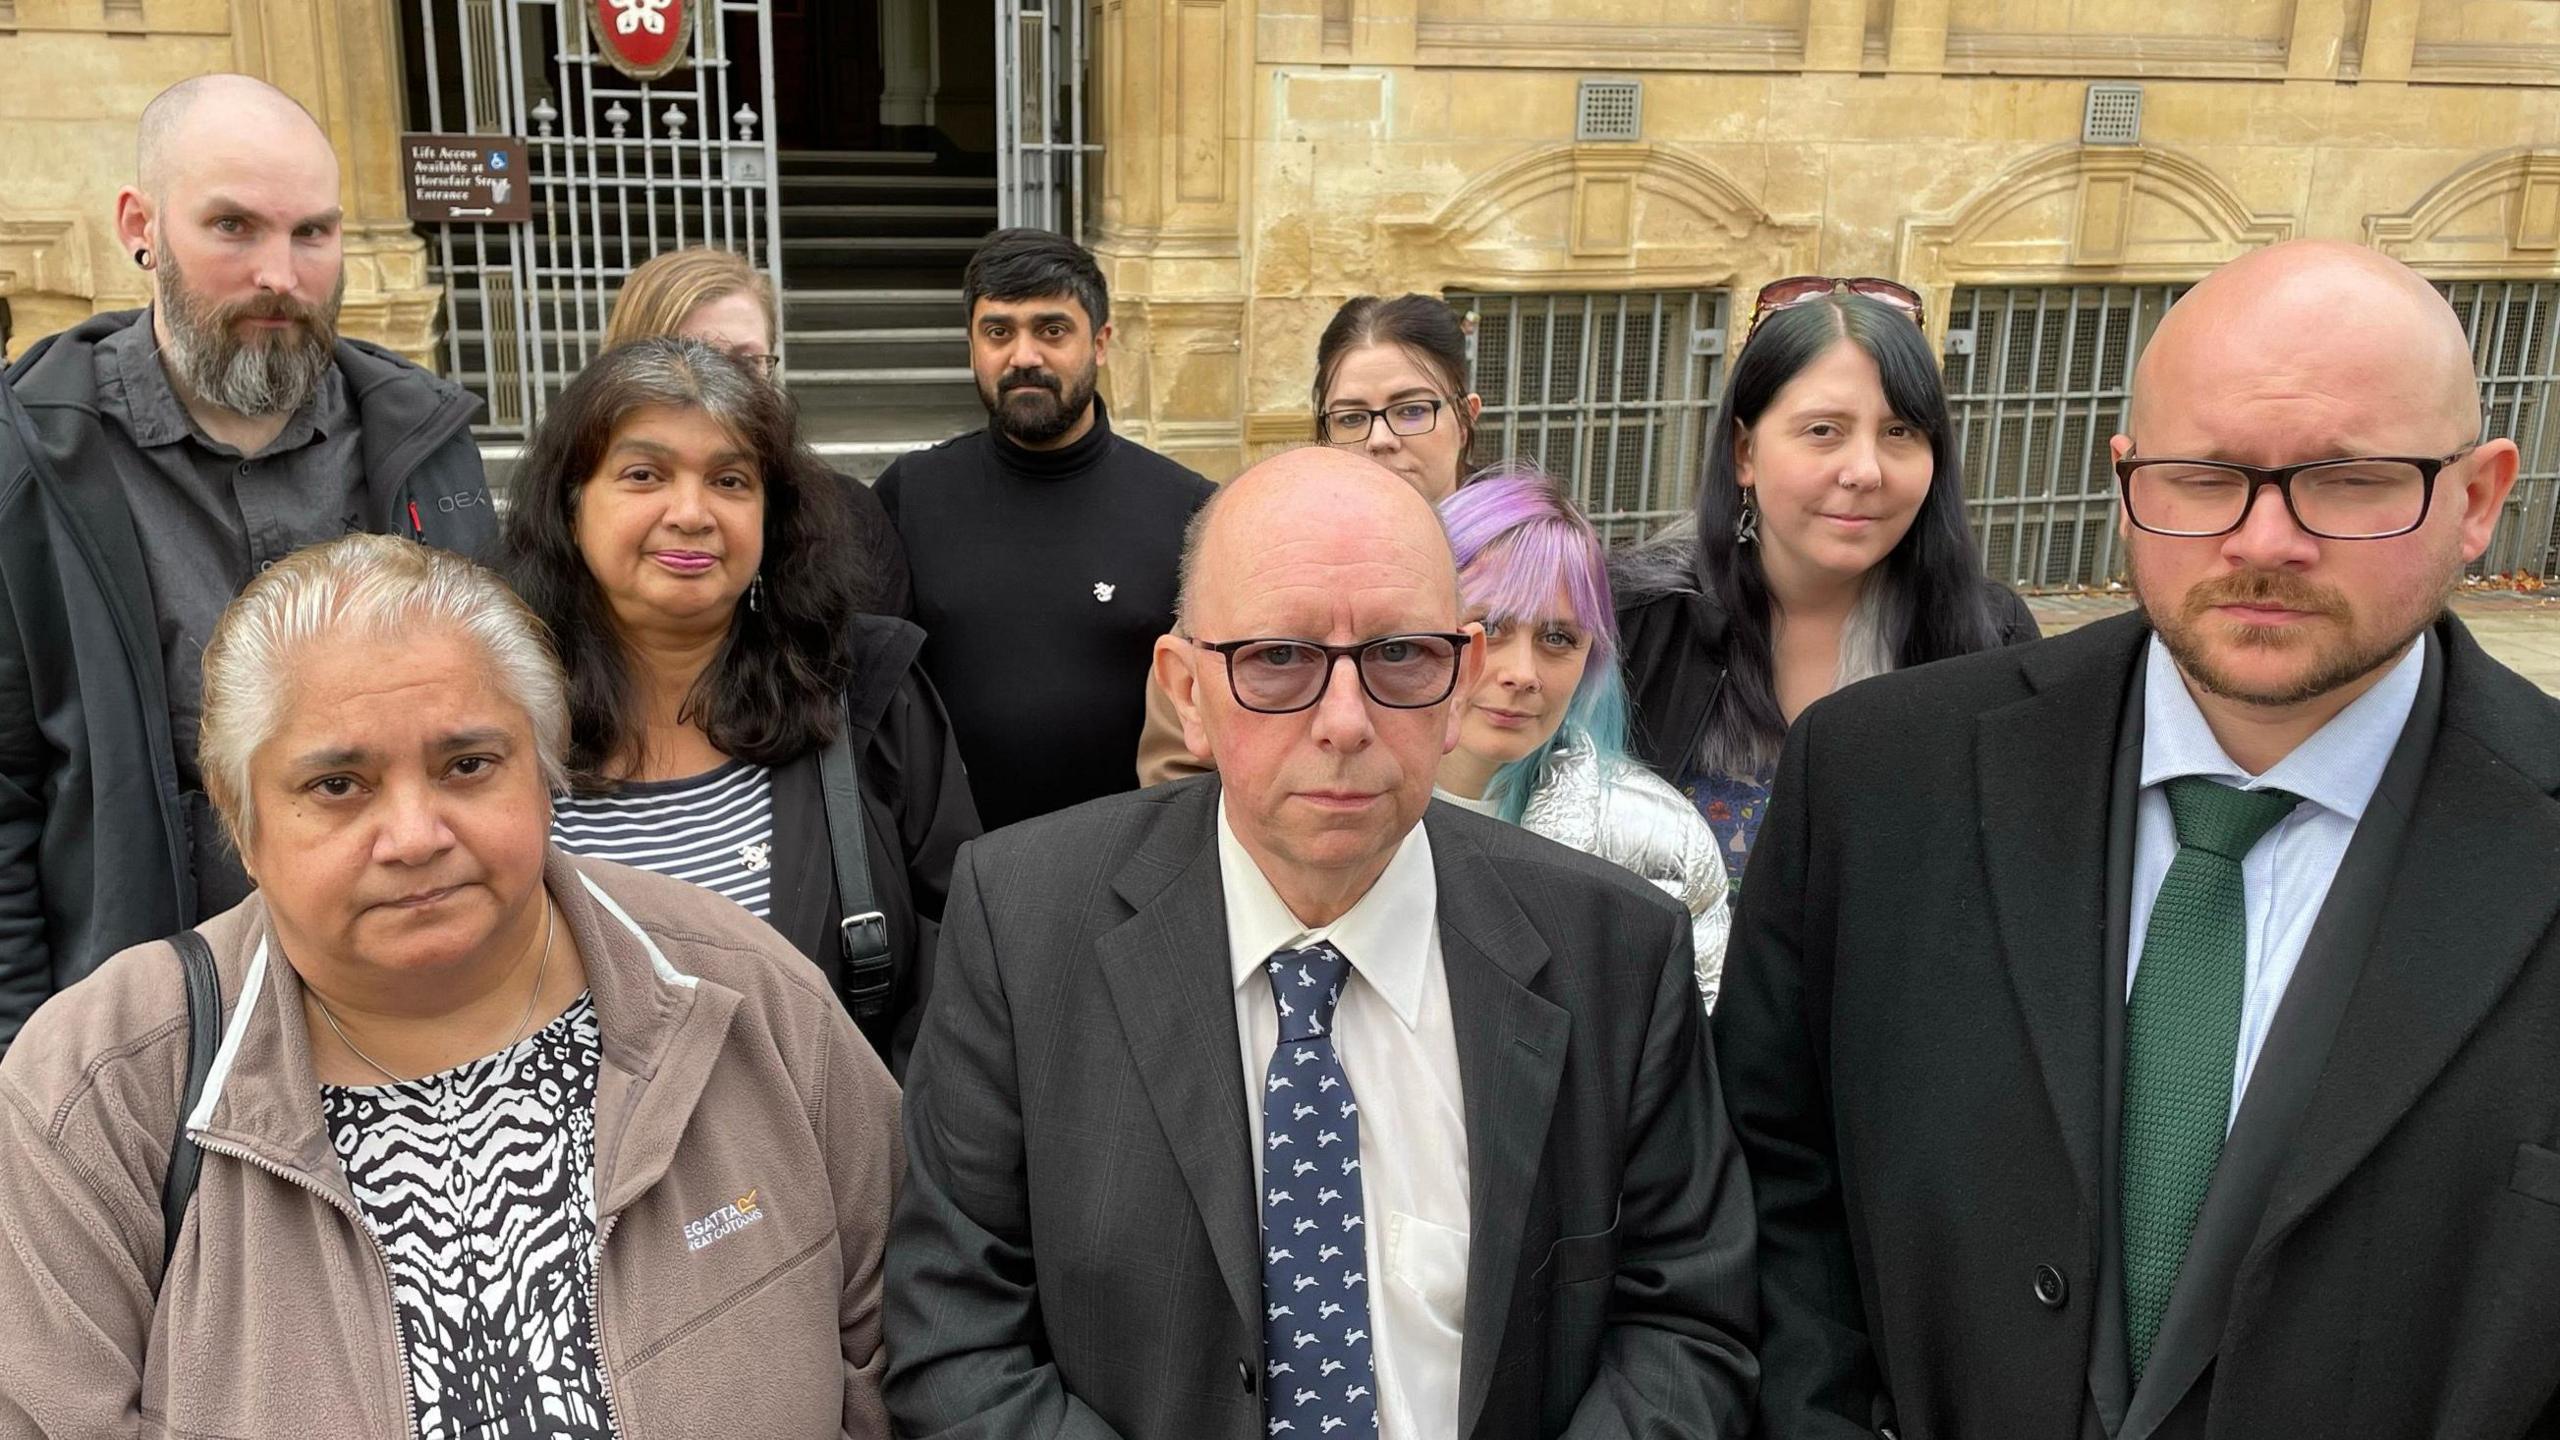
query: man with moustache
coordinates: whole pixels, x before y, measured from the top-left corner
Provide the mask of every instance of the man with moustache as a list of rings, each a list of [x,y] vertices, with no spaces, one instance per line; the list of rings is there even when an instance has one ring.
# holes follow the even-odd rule
[[[1012,228],[991,234],[967,266],[962,296],[969,318],[971,364],[989,426],[892,462],[875,487],[909,554],[916,620],[929,634],[920,660],[947,705],[981,818],[990,829],[1132,787],[1129,762],[1142,728],[1145,678],[1153,641],[1171,626],[1183,527],[1214,488],[1198,474],[1113,432],[1097,383],[1111,339],[1107,290],[1093,255],[1063,235]]]
[[[1154,673],[1216,773],[1096,802],[972,842],[956,866],[932,1001],[906,1082],[907,1171],[888,1247],[885,1398],[909,1440],[1368,1440],[1711,1440],[1747,1429],[1754,1321],[1749,1186],[1722,1115],[1700,1026],[1686,910],[1625,870],[1431,798],[1436,768],[1458,733],[1452,698],[1475,679],[1483,630],[1463,622],[1451,549],[1427,500],[1366,456],[1309,447],[1239,475],[1197,520],[1184,559],[1179,627],[1156,642]]]
[[[136,181],[117,196],[118,245],[149,278],[153,303],[145,310],[100,315],[32,347],[0,384],[0,764],[0,1049],[39,1003],[124,947],[170,934],[235,904],[250,888],[204,795],[195,760],[202,648],[219,613],[250,576],[300,547],[357,530],[396,533],[473,555],[494,535],[494,517],[469,423],[477,401],[387,351],[337,335],[343,280],[339,165],[320,126],[287,95],[244,75],[208,75],[177,84],[153,100],[140,117]]]
[[[1809,707],[1790,737],[1736,927],[1714,1029],[1729,1105],[1750,1160],[1760,1224],[1764,1433],[1777,1437],[2526,1436],[2560,1432],[2560,1356],[2552,1321],[2560,1264],[2560,705],[2488,657],[2445,606],[2466,565],[2487,548],[2519,466],[2510,440],[2484,439],[2470,344],[2443,298],[2399,263],[2348,245],[2297,241],[2244,256],[2200,283],[2166,315],[2141,359],[2117,457],[2121,532],[2141,612],[2052,641],[1881,677]]]

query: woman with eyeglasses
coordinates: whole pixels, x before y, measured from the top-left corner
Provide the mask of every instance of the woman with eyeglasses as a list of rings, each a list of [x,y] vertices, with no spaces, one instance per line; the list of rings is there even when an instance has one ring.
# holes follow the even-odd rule
[[[1314,395],[1318,441],[1329,445],[1360,450],[1398,474],[1435,505],[1460,486],[1482,400],[1469,390],[1465,336],[1454,310],[1439,297],[1411,293],[1391,298],[1357,296],[1339,309],[1318,341]]]
[[[1339,308],[1318,341],[1313,396],[1315,438],[1322,443],[1361,451],[1399,475],[1435,505],[1460,487],[1482,402],[1469,388],[1465,334],[1454,310],[1438,297],[1412,293],[1393,297],[1357,296]],[[1185,748],[1170,699],[1151,679],[1147,688],[1147,713],[1137,757],[1138,783],[1144,787],[1211,769]]]
[[[1919,295],[1889,280],[1798,277],[1766,287],[1716,413],[1694,517],[1622,558],[1618,571],[1618,615],[1639,756],[1698,806],[1736,886],[1741,885],[1787,728],[1807,705],[1843,686],[1879,673],[2036,638],[2035,621],[2015,593],[1985,579],[1965,515],[1960,465],[1938,367],[1925,337]]]
[[[726,353],[768,381],[779,383],[778,313],[771,281],[742,256],[715,247],[691,247],[657,255],[631,272],[616,297],[601,347],[608,351],[641,339],[671,337],[700,341]],[[866,484],[838,473],[849,499],[853,538],[845,553],[860,612],[905,617],[912,611],[912,584],[905,549],[885,509]]]
[[[612,349],[588,366],[553,403],[519,473],[500,541],[502,570],[555,639],[568,684],[567,792],[552,809],[553,842],[562,850],[655,871],[719,893],[765,921],[813,962],[893,1072],[901,1072],[918,1025],[956,851],[981,828],[945,710],[917,661],[925,636],[906,620],[857,613],[840,555],[848,540],[847,490],[800,444],[787,396],[703,342],[657,338]]]
[[[1713,1009],[1730,921],[1727,877],[1713,834],[1686,798],[1627,753],[1627,694],[1621,677],[1605,547],[1592,527],[1553,479],[1522,465],[1482,471],[1439,506],[1456,562],[1466,618],[1484,625],[1482,668],[1473,690],[1460,697],[1459,739],[1437,771],[1439,797],[1610,861],[1650,881],[1684,904],[1692,914],[1695,968],[1703,1005]]]

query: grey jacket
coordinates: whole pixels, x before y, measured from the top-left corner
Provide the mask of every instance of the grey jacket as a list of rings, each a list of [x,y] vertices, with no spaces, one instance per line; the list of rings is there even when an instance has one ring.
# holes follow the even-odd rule
[[[0,382],[0,1052],[45,998],[91,972],[113,953],[195,924],[199,915],[149,576],[117,468],[137,462],[121,435],[100,420],[91,351],[148,312],[102,314],[32,347]],[[478,557],[494,537],[495,521],[469,423],[478,401],[381,348],[341,339],[335,356],[360,417],[374,528]]]
[[[205,1152],[199,1190],[164,1270],[159,1190],[177,1123],[186,1042],[182,975],[167,944],[136,947],[45,1005],[0,1065],[0,1071],[0,1440],[53,1436],[409,1436],[411,1410],[388,1272],[327,1137],[295,970],[268,945],[264,903],[255,896],[202,927],[216,954],[229,1013],[211,1082],[187,1125]],[[625,1435],[888,1436],[879,1396],[881,1251],[901,1157],[895,1087],[816,969],[763,924],[712,893],[661,876],[554,853],[545,882],[584,958],[603,1048],[594,1106],[597,1223],[593,1315],[609,1404]],[[735,1208],[755,1218],[695,1250],[687,1226]]]
[[[1731,921],[1727,872],[1711,830],[1692,803],[1670,784],[1631,760],[1603,763],[1587,740],[1574,731],[1553,748],[1520,822],[1524,828],[1633,871],[1682,903],[1691,915],[1695,974],[1704,1008],[1713,1010]]]

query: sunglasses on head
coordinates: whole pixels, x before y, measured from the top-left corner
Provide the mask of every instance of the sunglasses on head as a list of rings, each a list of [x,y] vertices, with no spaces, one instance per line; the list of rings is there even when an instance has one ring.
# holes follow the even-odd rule
[[[1854,294],[1877,301],[1907,315],[1916,326],[1925,330],[1925,308],[1921,296],[1907,285],[1880,277],[1842,277],[1804,275],[1780,279],[1763,287],[1757,297],[1746,339],[1768,315],[1833,294]]]

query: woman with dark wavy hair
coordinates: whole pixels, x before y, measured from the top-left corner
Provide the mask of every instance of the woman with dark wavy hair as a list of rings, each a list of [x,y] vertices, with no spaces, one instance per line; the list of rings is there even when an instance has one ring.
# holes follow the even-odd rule
[[[1875,674],[2037,637],[2034,620],[2015,593],[1985,578],[1965,516],[1960,464],[1938,368],[1919,322],[1919,297],[1891,282],[1810,280],[1767,289],[1715,416],[1694,518],[1623,557],[1617,568],[1618,616],[1640,759],[1690,796],[1710,825],[1734,882],[1739,887],[1788,725],[1813,700]]]
[[[559,848],[651,869],[712,889],[764,918],[821,968],[894,1071],[912,1042],[954,853],[980,829],[945,713],[916,661],[923,633],[905,621],[856,613],[857,578],[843,564],[853,525],[841,485],[798,439],[792,401],[728,355],[696,340],[647,339],[607,352],[573,380],[553,405],[518,474],[500,546],[503,570],[555,636],[570,684],[569,793],[555,809]]]

